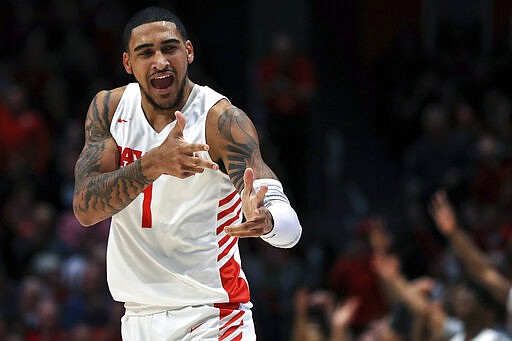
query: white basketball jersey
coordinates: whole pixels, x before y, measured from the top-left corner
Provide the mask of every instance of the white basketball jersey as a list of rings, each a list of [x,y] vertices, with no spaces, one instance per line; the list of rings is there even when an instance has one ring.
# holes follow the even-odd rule
[[[245,276],[241,269],[237,238],[226,235],[223,230],[225,226],[240,223],[242,218],[241,198],[225,173],[206,169],[203,173],[183,179],[168,175],[162,175],[124,209],[112,217],[107,253],[107,278],[112,297],[118,301],[148,307],[177,307],[207,304],[249,302],[249,291]],[[110,131],[120,150],[120,167],[125,166],[139,158],[151,149],[161,144],[175,125],[175,120],[158,133],[149,124],[142,110],[140,89],[137,83],[131,83],[126,87],[112,120]],[[187,122],[183,134],[185,140],[190,143],[206,143],[205,126],[207,113],[214,104],[225,97],[205,86],[195,85],[182,111]],[[211,159],[207,152],[202,152],[201,158]]]

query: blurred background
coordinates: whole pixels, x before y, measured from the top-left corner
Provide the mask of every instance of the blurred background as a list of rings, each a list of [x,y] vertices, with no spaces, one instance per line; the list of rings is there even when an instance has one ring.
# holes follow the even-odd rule
[[[116,87],[132,81],[121,65],[121,33],[127,19],[137,10],[151,4],[170,8],[183,19],[195,48],[195,60],[189,72],[193,81],[215,88],[248,114],[258,127],[264,160],[276,171],[301,219],[304,232],[299,246],[289,250],[276,249],[259,240],[240,240],[242,259],[253,297],[255,321],[260,340],[291,340],[294,321],[296,289],[327,290],[339,298],[358,295],[363,301],[351,326],[356,334],[390,311],[389,305],[379,295],[368,260],[367,234],[376,224],[388,231],[391,247],[400,257],[403,273],[411,279],[435,272],[442,279],[457,277],[458,268],[443,238],[430,219],[426,208],[435,189],[446,188],[463,224],[496,266],[511,278],[512,203],[511,152],[511,16],[512,2],[505,0],[400,0],[382,1],[360,0],[135,1],[107,0],[2,0],[0,4],[0,340],[43,340],[50,335],[59,335],[64,340],[118,340],[123,306],[112,301],[106,285],[105,260],[108,221],[89,229],[81,228],[72,214],[73,166],[83,145],[83,123],[89,103],[99,90]]]

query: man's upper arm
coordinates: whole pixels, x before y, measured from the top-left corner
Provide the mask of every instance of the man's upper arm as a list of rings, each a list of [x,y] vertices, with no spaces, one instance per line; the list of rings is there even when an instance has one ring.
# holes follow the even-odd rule
[[[243,189],[244,184],[243,180],[244,172],[247,167],[253,168],[255,176],[255,178],[269,178],[278,179],[274,173],[263,160],[261,155],[258,135],[255,126],[247,115],[240,109],[232,105],[227,100],[222,100],[215,105],[210,111],[208,115],[207,126],[207,142],[210,147],[210,154],[216,162],[222,161],[224,169],[239,192]]]
[[[100,92],[93,100],[88,111],[85,126],[85,145],[78,159],[75,169],[75,188],[73,202],[73,208],[75,215],[81,224],[85,226],[90,226],[115,214],[131,203],[151,182],[142,172],[142,158],[124,167],[119,168],[119,150],[110,132],[110,123],[124,88],[119,88],[112,91]]]
[[[108,172],[119,168],[119,154],[117,146],[110,133],[110,123],[117,104],[119,95],[117,90],[111,91],[100,91],[94,98],[89,107],[85,123],[85,141],[83,149],[77,161],[75,169],[75,177],[77,184],[81,183],[84,179],[91,175]]]

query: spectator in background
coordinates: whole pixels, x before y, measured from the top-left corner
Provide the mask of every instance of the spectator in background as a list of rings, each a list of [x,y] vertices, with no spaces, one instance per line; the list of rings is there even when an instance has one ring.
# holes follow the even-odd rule
[[[21,283],[18,304],[18,318],[15,324],[17,328],[26,332],[29,333],[38,329],[39,325],[39,313],[38,308],[43,300],[48,297],[45,284],[38,278],[34,276],[26,276]]]
[[[422,132],[414,142],[404,152],[404,170],[406,195],[409,199],[423,203],[427,201],[430,194],[441,185],[454,191],[468,184],[470,161],[468,146],[456,143],[457,141],[452,134],[448,112],[446,107],[439,103],[432,103],[424,108],[422,115]]]
[[[19,280],[23,276],[29,274],[31,270],[31,265],[39,253],[44,251],[59,252],[60,248],[59,240],[55,237],[54,232],[55,211],[51,204],[47,202],[37,200],[33,184],[21,181],[12,185],[13,187],[9,193],[5,204],[2,208],[3,219],[0,223],[0,242],[3,247],[0,251],[4,265],[9,276]]]
[[[420,129],[418,122],[418,113],[425,102],[435,91],[439,80],[437,72],[429,68],[428,58],[423,50],[419,33],[410,28],[405,28],[398,33],[386,52],[376,63],[370,72],[370,78],[372,95],[365,99],[368,105],[376,106],[370,112],[370,122],[384,139],[392,154],[396,157],[402,154],[404,148],[416,137]]]
[[[30,104],[23,87],[15,83],[10,83],[3,88],[0,94],[0,171],[5,174],[9,174],[10,178],[17,178],[25,174],[30,177],[43,177],[48,168],[51,155],[51,147],[49,130],[39,112],[31,108]]]
[[[51,297],[45,297],[36,305],[37,318],[37,322],[34,328],[26,332],[25,337],[25,341],[66,341],[65,332],[61,327],[59,321],[59,304]]]
[[[298,288],[295,293],[295,313],[292,333],[293,341],[350,341],[354,337],[350,327],[350,324],[359,305],[359,300],[354,297],[346,299],[343,303],[337,304],[334,296],[331,292],[319,290],[311,292],[304,288]]]
[[[502,198],[502,190],[505,188],[504,185],[511,178],[512,172],[512,163],[507,158],[506,149],[503,142],[498,139],[495,135],[489,133],[482,134],[476,142],[475,149],[475,171],[471,179],[470,186],[471,195],[480,203],[484,204],[493,203],[499,203]]]
[[[280,33],[274,36],[272,51],[261,60],[258,69],[258,88],[268,117],[267,122],[267,130],[270,136],[271,143],[276,146],[278,158],[284,168],[284,182],[289,186],[291,193],[291,200],[298,205],[299,212],[306,208],[304,187],[306,180],[309,161],[308,156],[308,150],[310,135],[311,117],[314,95],[316,88],[316,76],[312,61],[310,58],[297,52],[289,35],[285,33]]]
[[[442,191],[437,191],[433,197],[430,206],[430,211],[433,219],[437,227],[447,239],[455,255],[469,275],[478,284],[486,288],[496,301],[501,303],[503,307],[507,309],[509,321],[512,314],[512,282],[498,271],[488,258],[486,254],[481,251],[473,241],[471,237],[463,229],[459,227],[455,211],[448,199],[446,192]],[[511,325],[507,322],[507,330],[512,331]]]
[[[366,328],[369,323],[385,315],[389,311],[385,298],[380,290],[377,274],[372,269],[372,259],[375,253],[385,253],[389,250],[392,241],[389,233],[382,218],[377,217],[364,220],[359,224],[356,239],[350,244],[349,248],[340,254],[332,267],[328,270],[327,277],[328,286],[340,299],[348,297],[355,297],[359,300],[360,304],[350,324],[356,335]]]
[[[487,129],[493,135],[506,146],[509,146],[512,139],[512,122],[511,118],[512,110],[512,101],[509,96],[502,92],[492,88],[484,93],[482,100],[482,108],[483,120]],[[510,151],[510,146],[504,150]]]
[[[454,104],[453,115],[452,133],[451,134],[454,140],[457,145],[464,145],[471,148],[475,144],[479,137],[483,132],[483,125],[474,107],[466,101],[460,100]]]
[[[409,327],[399,331],[404,340],[424,341],[445,340],[455,341],[474,340],[484,340],[507,341],[512,339],[508,334],[500,330],[500,308],[487,290],[468,278],[462,277],[455,283],[437,283],[443,285],[449,294],[436,297],[435,290],[436,286],[436,278],[424,278],[412,281],[407,280],[399,270],[399,261],[394,255],[377,255],[375,259],[375,268],[389,293],[396,303],[404,304],[410,319]]]
[[[487,289],[480,286],[471,280],[469,280],[457,284],[454,291],[453,302],[453,308],[455,316],[463,322],[464,329],[457,332],[449,341],[479,340],[482,339],[488,340],[505,341],[512,340],[509,335],[501,331],[501,309],[494,298],[492,297]]]
[[[90,333],[97,335],[105,334],[109,323],[111,300],[103,274],[103,269],[100,265],[89,259],[84,266],[81,275],[81,280],[78,285],[70,288],[71,292],[62,306],[63,314],[63,326],[71,330],[78,328],[75,332],[81,331],[80,325],[85,325],[90,327]]]

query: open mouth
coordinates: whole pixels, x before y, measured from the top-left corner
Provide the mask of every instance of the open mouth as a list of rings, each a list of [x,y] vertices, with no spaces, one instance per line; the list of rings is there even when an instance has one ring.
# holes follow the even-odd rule
[[[151,79],[151,85],[157,89],[166,89],[170,87],[172,85],[174,78],[172,75],[168,74],[164,75],[162,75]]]

